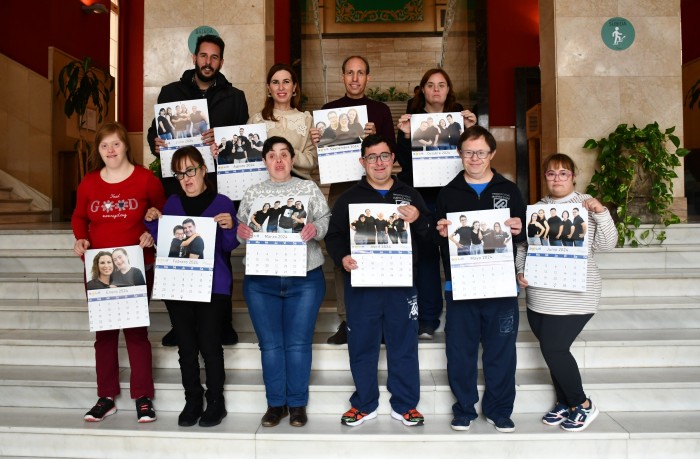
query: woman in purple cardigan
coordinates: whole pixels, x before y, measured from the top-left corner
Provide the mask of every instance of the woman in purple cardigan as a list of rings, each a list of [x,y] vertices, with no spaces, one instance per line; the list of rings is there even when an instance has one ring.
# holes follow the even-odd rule
[[[199,426],[206,427],[218,425],[227,414],[223,393],[225,377],[221,330],[227,308],[231,308],[232,274],[230,263],[230,252],[238,246],[236,235],[237,224],[233,216],[237,213],[233,203],[226,195],[218,194],[207,178],[207,169],[201,154],[195,147],[189,146],[178,149],[174,154],[170,165],[174,175],[179,181],[182,191],[177,195],[171,195],[166,202],[162,212],[155,208],[148,209],[145,218],[147,227],[153,236],[157,238],[158,220],[162,215],[171,215],[195,217],[212,217],[217,224],[212,294],[210,303],[167,300],[166,304],[173,323],[173,329],[177,340],[182,381],[185,391],[186,404],[178,419],[179,426],[193,426],[199,419]],[[203,411],[204,390],[200,382],[199,353],[204,359],[207,389],[206,394],[207,408]]]

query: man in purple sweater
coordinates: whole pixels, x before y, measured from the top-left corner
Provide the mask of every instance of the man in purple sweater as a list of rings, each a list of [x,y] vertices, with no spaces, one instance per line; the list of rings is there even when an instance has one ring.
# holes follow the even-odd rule
[[[345,96],[325,104],[321,109],[332,109],[363,105],[367,107],[368,122],[364,127],[363,138],[371,134],[379,134],[390,142],[390,151],[396,151],[394,126],[390,109],[386,104],[368,98],[365,94],[367,84],[370,80],[370,67],[368,61],[362,56],[354,55],[346,58],[342,65],[342,78],[345,88]],[[345,318],[345,309],[343,287],[343,272],[336,268],[335,278],[337,305],[337,310],[342,321],[338,328],[338,331],[326,340],[330,344],[347,344],[347,334]],[[357,182],[331,183],[329,194],[329,203],[331,207],[340,195]],[[311,129],[311,135],[316,143],[320,137],[320,132],[316,129]]]

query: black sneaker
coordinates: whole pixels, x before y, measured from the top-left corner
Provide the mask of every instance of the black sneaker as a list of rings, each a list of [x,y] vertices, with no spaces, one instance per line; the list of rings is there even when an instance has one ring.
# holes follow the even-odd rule
[[[135,401],[137,414],[137,418],[139,423],[145,423],[152,422],[156,420],[156,414],[153,405],[152,401],[147,397],[141,397]]]
[[[328,344],[341,345],[347,343],[347,326],[346,321],[342,321],[338,328],[337,332],[333,335],[328,338],[327,341]]]
[[[93,408],[84,415],[84,420],[90,422],[100,422],[105,418],[117,412],[117,409],[113,400],[105,397],[100,397]]]
[[[161,344],[166,347],[172,347],[177,346],[177,341],[175,335],[174,330],[171,328],[169,332],[164,335],[162,339]]]
[[[239,342],[239,338],[237,333],[231,324],[227,324],[229,325],[225,326],[222,335],[222,345],[235,345]]]
[[[418,336],[419,340],[432,340],[435,330],[431,327],[427,325],[419,325]]]
[[[199,427],[212,427],[220,424],[223,419],[227,414],[223,397],[207,402],[207,406],[199,421]]]

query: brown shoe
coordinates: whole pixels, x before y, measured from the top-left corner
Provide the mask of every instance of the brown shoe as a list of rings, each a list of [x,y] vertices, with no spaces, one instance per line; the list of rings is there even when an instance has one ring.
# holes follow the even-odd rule
[[[301,427],[305,426],[308,421],[308,418],[306,412],[306,406],[301,406],[299,407],[289,407],[290,419],[290,425],[297,427]]]
[[[268,408],[261,420],[262,426],[267,427],[272,427],[276,426],[280,423],[281,419],[285,417],[289,414],[287,406],[272,407],[268,406]]]

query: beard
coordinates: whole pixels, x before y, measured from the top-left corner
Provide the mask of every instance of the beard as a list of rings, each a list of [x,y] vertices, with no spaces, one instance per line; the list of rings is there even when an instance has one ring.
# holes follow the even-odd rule
[[[197,78],[201,81],[207,83],[213,81],[219,73],[218,69],[215,70],[210,66],[199,67],[196,63],[195,65],[195,70]],[[202,73],[202,69],[213,70],[213,72],[211,76],[207,76]]]

